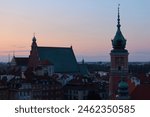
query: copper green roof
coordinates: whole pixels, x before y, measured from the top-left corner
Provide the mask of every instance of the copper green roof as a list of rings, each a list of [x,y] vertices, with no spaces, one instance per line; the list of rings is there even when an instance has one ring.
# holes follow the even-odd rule
[[[114,38],[112,41],[113,48],[116,49],[124,49],[126,45],[126,41],[123,35],[122,34],[121,30],[119,29],[118,29]]]
[[[117,27],[117,31],[115,36],[113,40],[112,41],[112,45],[114,49],[125,49],[126,44],[126,40],[123,35],[120,28],[121,27],[120,22],[120,17],[119,10],[119,6],[118,9],[118,20],[117,18],[118,22]]]
[[[124,49],[114,49],[110,51],[114,54],[118,54],[116,55],[121,54],[119,55],[127,54],[128,53],[129,55],[128,50]]]
[[[48,60],[49,61],[52,63],[53,63],[54,67],[54,72],[59,73],[75,73],[79,72],[78,66],[74,53],[72,49],[72,46],[71,48],[63,47],[37,47],[38,53],[38,54],[40,61]]]
[[[119,86],[117,87],[122,88],[128,88],[128,84],[124,81],[122,81],[118,84]]]

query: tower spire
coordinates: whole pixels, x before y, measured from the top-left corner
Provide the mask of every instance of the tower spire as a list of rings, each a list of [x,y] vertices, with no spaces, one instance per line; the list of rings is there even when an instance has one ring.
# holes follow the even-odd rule
[[[35,42],[36,42],[35,32],[34,34],[33,32],[33,36],[32,41]]]
[[[120,23],[120,4],[118,4],[118,17],[117,21],[118,19],[118,23],[117,26],[119,30],[121,26]]]
[[[33,37],[35,37],[35,31],[33,34]]]

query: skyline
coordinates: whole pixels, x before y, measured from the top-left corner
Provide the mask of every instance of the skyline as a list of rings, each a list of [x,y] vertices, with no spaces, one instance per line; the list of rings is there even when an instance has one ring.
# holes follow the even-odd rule
[[[87,61],[110,61],[110,56],[109,54],[112,48],[111,39],[113,39],[117,30],[117,9],[118,3],[121,4],[120,8],[121,26],[121,30],[123,34],[127,41],[127,48],[129,52],[129,61],[150,61],[150,48],[149,44],[150,42],[149,38],[150,36],[149,32],[150,28],[150,16],[148,16],[150,10],[149,5],[150,1],[146,0],[141,1],[139,0],[126,1],[116,0],[103,1],[95,0],[94,1],[90,0],[75,0],[71,1],[67,0],[49,0],[51,1],[43,0],[21,0],[23,1],[15,0],[0,0],[0,13],[1,17],[0,22],[1,27],[0,30],[0,44],[1,42],[0,51],[0,61],[8,62],[8,55],[12,56],[14,50],[16,56],[28,56],[30,49],[33,35],[34,31],[37,39],[37,44],[40,46],[55,46],[70,47],[72,44],[77,61],[81,61],[83,57]]]

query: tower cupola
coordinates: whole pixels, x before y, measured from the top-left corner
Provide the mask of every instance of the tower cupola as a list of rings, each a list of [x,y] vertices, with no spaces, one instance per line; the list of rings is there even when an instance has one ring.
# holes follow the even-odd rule
[[[112,45],[114,49],[125,49],[126,45],[126,40],[123,35],[120,28],[121,26],[120,22],[120,18],[119,7],[121,5],[118,5],[118,17],[117,22],[118,20],[117,27],[117,31],[115,36],[113,40],[112,41]]]
[[[35,35],[32,39],[32,48],[38,47],[37,46],[36,39]]]

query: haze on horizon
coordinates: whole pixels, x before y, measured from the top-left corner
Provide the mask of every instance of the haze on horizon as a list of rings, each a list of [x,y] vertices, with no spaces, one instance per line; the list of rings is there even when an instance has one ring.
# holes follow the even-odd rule
[[[28,56],[31,48],[33,33],[35,33],[37,40],[37,44],[40,46],[61,46],[70,47],[72,44],[76,58],[80,62],[84,57],[85,61],[110,61],[110,56],[109,54],[112,48],[111,41],[114,37],[117,29],[116,27],[117,23],[117,7],[119,2],[121,4],[120,8],[121,22],[121,30],[124,36],[127,40],[127,48],[129,52],[129,61],[150,61],[150,32],[149,34],[150,28],[150,6],[149,8],[150,1],[148,0],[96,0],[0,0],[0,5],[0,61],[5,62],[9,61],[8,55],[13,56],[13,50],[16,56]]]

